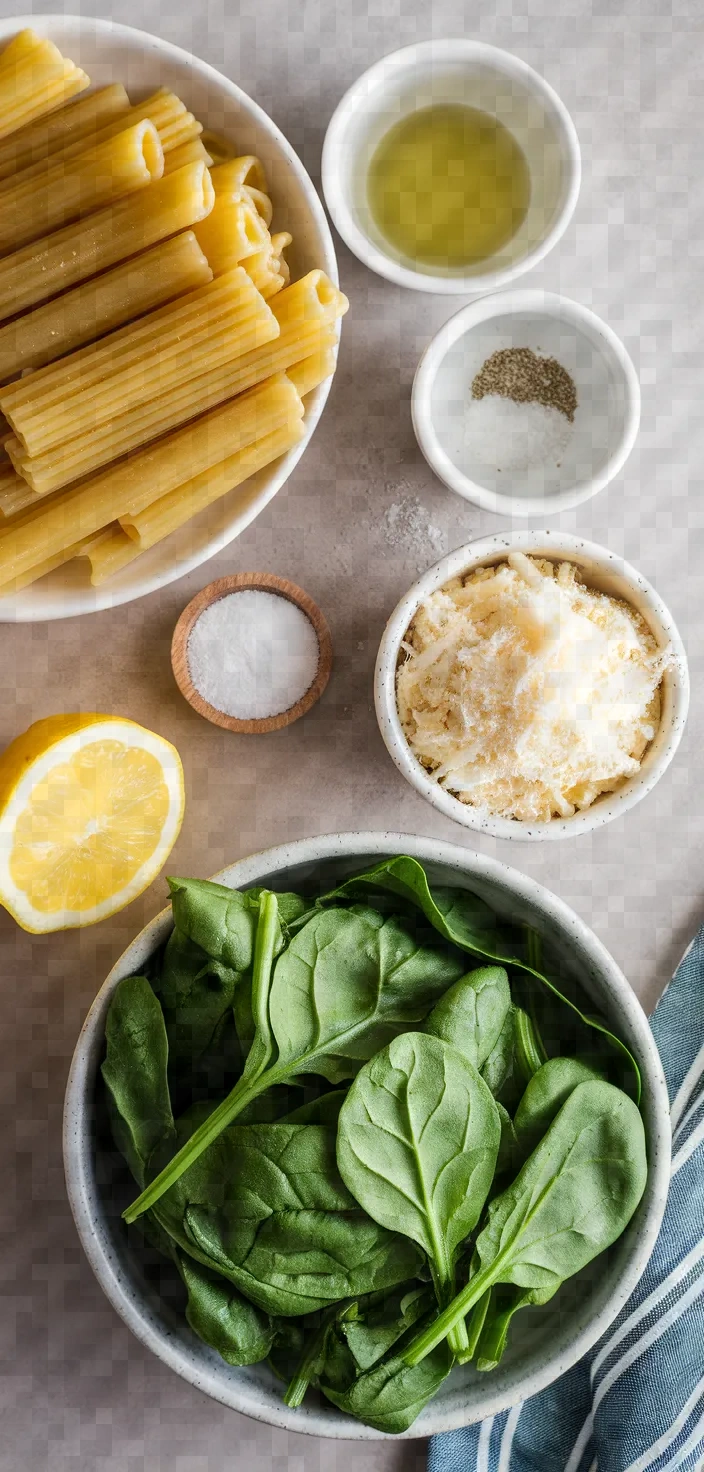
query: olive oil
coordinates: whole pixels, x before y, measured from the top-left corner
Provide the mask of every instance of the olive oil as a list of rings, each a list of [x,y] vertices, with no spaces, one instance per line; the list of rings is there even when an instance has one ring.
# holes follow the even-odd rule
[[[531,186],[529,169],[524,153],[510,131],[499,120],[478,109],[460,104],[437,104],[408,115],[393,126],[380,141],[370,163],[367,182],[368,206],[378,229],[398,252],[418,265],[454,269],[487,260],[516,234],[527,213]]]

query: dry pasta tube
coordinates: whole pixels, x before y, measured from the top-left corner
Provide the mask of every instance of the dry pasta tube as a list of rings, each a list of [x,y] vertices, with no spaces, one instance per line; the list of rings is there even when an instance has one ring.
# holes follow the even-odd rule
[[[111,522],[143,510],[146,505],[214,467],[232,455],[278,429],[295,424],[302,417],[303,405],[294,385],[282,375],[162,439],[158,443],[23,514],[19,525],[10,524],[0,535],[0,587],[23,576],[33,568],[94,535]]]
[[[323,328],[311,323],[297,338],[290,333],[281,345],[275,340],[270,353],[260,349],[182,386],[163,400],[164,407],[160,416],[141,412],[141,408],[114,420],[73,442],[58,446],[35,458],[26,456],[16,438],[7,439],[16,468],[17,483],[7,498],[7,514],[11,515],[37,499],[74,482],[232,398],[276,374],[286,371],[301,358],[336,345],[337,336],[335,327]],[[237,371],[238,361],[250,364],[247,371]],[[3,495],[0,489],[0,509],[3,505]]]
[[[203,222],[198,225],[196,232],[199,242],[207,257],[215,275],[228,271],[248,256],[267,247],[269,240],[268,229],[250,201],[244,196],[234,198],[216,193],[213,210]]]
[[[23,449],[32,458],[123,413],[142,400],[189,381],[210,366],[216,367],[278,337],[278,322],[245,273],[238,269],[165,307],[111,337],[58,363],[55,374],[52,365],[0,391],[0,403]],[[12,438],[5,445],[11,458],[32,485],[31,462],[17,457]],[[44,373],[52,376],[42,383]]]
[[[148,549],[185,524],[195,516],[291,449],[304,435],[304,426],[300,420],[296,423],[274,432],[232,456],[204,474],[193,478],[143,510],[121,519],[121,525],[141,552]]]
[[[289,287],[278,296],[273,309],[282,331],[285,323],[317,321],[322,324],[328,324],[345,314],[350,303],[321,269],[314,269]]]
[[[207,327],[217,324],[223,315],[227,316],[233,304],[242,301],[259,305],[246,275],[239,267],[232,272],[182,296],[176,301],[154,311],[140,321],[129,324],[106,339],[80,349],[68,357],[0,390],[0,401],[11,406],[13,413],[34,416],[39,407],[45,412],[64,403],[68,394],[100,381],[123,365],[126,356],[133,362],[135,348],[156,348],[166,327],[179,329],[180,333],[198,326],[202,314]],[[268,320],[269,312],[263,314]]]
[[[113,335],[108,342],[99,343],[74,354],[70,358],[0,390],[0,407],[21,439],[31,430],[37,436],[48,433],[47,418],[52,410],[62,410],[69,392],[72,396],[72,421],[76,411],[75,394],[97,384],[102,386],[107,375],[134,363],[142,349],[159,347],[163,355],[165,328],[175,330],[179,339],[200,330],[211,331],[218,325],[220,311],[229,316],[231,306],[253,309],[268,330],[257,357],[231,352],[231,360],[237,358],[245,376],[254,368],[261,380],[261,369],[269,362],[272,349],[267,344],[284,335],[294,343],[308,326],[320,328],[334,324],[348,309],[348,300],[320,270],[314,270],[279,295],[271,308],[265,306],[242,268],[237,268],[198,290]],[[230,393],[250,386],[232,378]],[[194,396],[196,373],[192,368],[190,379]],[[149,405],[144,405],[145,414],[151,412]]]
[[[337,344],[328,342],[322,344],[313,354],[292,365],[287,371],[287,375],[302,398],[333,374],[336,366]]]
[[[264,250],[242,260],[242,265],[259,292],[267,301],[285,287],[285,281],[278,268],[278,262],[272,258],[270,251]]]
[[[97,133],[110,122],[121,118],[130,111],[129,97],[121,83],[115,83],[90,93],[52,112],[49,116],[10,135],[0,146],[0,180],[40,163],[56,152]]]
[[[202,126],[188,110],[179,97],[167,88],[160,88],[142,102],[132,106],[123,125],[130,126],[144,120],[152,122],[157,130],[165,155],[191,141],[197,139],[202,132]],[[111,123],[103,129],[95,141],[104,142],[120,130],[120,121]]]
[[[24,371],[45,366],[167,302],[210,281],[213,273],[191,230],[153,247],[148,251],[79,286],[0,329],[0,383]]]
[[[204,145],[201,138],[194,138],[165,153],[164,158],[164,171],[167,175],[193,162],[202,161],[208,168],[212,163],[212,159]]]
[[[212,171],[213,184],[217,196],[221,194],[238,198],[246,186],[263,192],[267,192],[267,182],[262,164],[256,156],[248,155],[228,159],[227,161],[214,167]]]
[[[292,242],[292,236],[287,232],[279,232],[274,234],[271,238],[272,257],[278,258],[279,262],[279,270],[284,282],[284,286],[288,286],[290,282],[290,271],[288,263],[284,257],[283,252]]]
[[[24,478],[19,475],[11,464],[7,465],[3,464],[0,468],[0,509],[5,518],[10,518],[22,511],[36,502],[37,496],[28,485]]]
[[[242,265],[263,297],[267,300],[287,285],[288,277],[288,267],[281,252],[291,243],[292,238],[288,232],[281,232],[272,237],[267,247],[242,260]]]
[[[108,207],[0,261],[0,319],[21,312],[174,234],[204,219],[213,207],[214,195],[209,172],[202,163],[195,163]]]
[[[268,229],[270,229],[273,216],[273,206],[269,195],[264,191],[250,187],[246,187],[243,191],[244,195],[248,198]]]
[[[217,368],[211,361],[202,376],[190,378],[158,398],[148,398],[132,410],[89,432],[36,457],[26,458],[16,440],[10,446],[17,469],[28,479],[36,492],[43,495],[57,489],[169,431],[277,373],[284,372],[294,363],[337,341],[337,320],[347,311],[347,300],[319,270],[313,272],[275,299],[271,308],[280,328],[279,336],[269,343]]]
[[[49,40],[40,38],[30,31],[19,33],[4,51],[0,60],[0,139],[5,137],[66,102],[70,98],[90,85],[90,78],[72,62],[64,59],[56,46]]]
[[[41,39],[33,29],[25,28],[14,36],[0,52],[0,74],[7,67],[14,67],[41,44]]]
[[[48,161],[54,168],[70,164],[87,150],[108,143],[118,135],[142,122],[151,122],[158,133],[164,155],[173,152],[196,140],[202,130],[201,126],[177,96],[166,89],[160,89],[141,103],[127,108],[126,112],[112,119],[108,119],[91,135],[69,140],[58,150],[52,153]],[[17,176],[0,182],[0,209],[8,198],[8,191],[42,180],[47,164],[46,158],[27,166]],[[180,166],[201,156],[208,163],[210,157],[204,149],[191,159],[184,157]]]
[[[90,565],[92,586],[98,586],[121,570],[141,554],[142,548],[116,523],[109,527],[94,540],[83,545],[77,555],[87,558]]]
[[[217,166],[230,160],[233,156],[235,151],[225,138],[213,131],[206,129],[203,134],[203,141],[213,159],[213,165]]]
[[[158,133],[151,122],[143,121],[104,143],[86,150],[67,163],[49,161],[43,166],[41,175],[6,191],[0,198],[0,251],[7,253],[60,228],[72,220],[101,209],[113,201],[144,187],[163,175],[164,157]]]
[[[337,340],[337,320],[347,311],[347,300],[320,271],[315,271],[276,298],[271,309],[280,326],[279,336],[271,342],[217,368],[212,362],[200,377],[187,380],[167,394],[145,400],[134,409],[89,432],[34,458],[24,456],[17,441],[10,445],[19,472],[27,477],[38,494],[47,494],[88,473],[248,389]]]
[[[31,585],[79,555],[82,551],[83,543],[79,541],[75,544],[62,549],[54,556],[38,563],[22,575],[0,585],[0,597],[10,596],[17,593],[27,586]]]

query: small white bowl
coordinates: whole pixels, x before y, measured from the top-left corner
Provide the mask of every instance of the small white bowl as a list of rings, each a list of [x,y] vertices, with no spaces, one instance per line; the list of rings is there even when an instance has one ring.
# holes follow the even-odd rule
[[[322,182],[327,206],[340,235],[354,254],[375,272],[400,285],[419,290],[448,294],[481,293],[505,285],[541,261],[561,237],[574,211],[580,187],[581,161],[576,130],[564,105],[548,83],[526,63],[504,50],[476,41],[460,38],[423,42],[388,55],[364,73],[342,98],[328,126],[322,157]],[[524,152],[531,173],[531,198],[526,218],[513,238],[489,260],[455,270],[422,268],[396,251],[376,226],[368,205],[366,185],[370,160],[383,136],[402,117],[438,102],[470,104],[497,118],[511,131]]]
[[[440,812],[466,828],[479,830],[498,838],[533,841],[564,839],[592,831],[626,812],[651,791],[673,759],[685,727],[689,702],[689,674],[684,646],[671,614],[650,584],[626,561],[598,545],[567,534],[538,531],[494,535],[458,548],[429,569],[402,598],[389,619],[380,644],[375,669],[375,707],[381,735],[394,762],[407,781]],[[605,793],[588,808],[568,818],[534,824],[490,815],[464,804],[434,782],[412,752],[401,727],[396,698],[396,672],[401,641],[421,603],[450,580],[480,567],[505,561],[509,553],[519,551],[527,555],[572,562],[582,570],[588,585],[633,605],[645,620],[661,649],[670,644],[674,661],[663,677],[661,720],[655,736],[644,754],[639,771],[612,793]]]
[[[424,1437],[496,1415],[543,1389],[585,1355],[615,1319],[641,1277],[657,1239],[667,1196],[670,1166],[669,1100],[662,1067],[648,1021],[628,982],[600,941],[569,907],[534,880],[501,863],[458,846],[428,838],[384,832],[360,832],[308,838],[240,860],[215,877],[233,889],[258,885],[315,894],[385,858],[402,852],[422,861],[433,883],[470,888],[509,921],[530,924],[543,938],[546,957],[554,957],[558,973],[578,983],[637,1057],[643,1080],[642,1108],[647,1139],[649,1172],[644,1198],[622,1238],[543,1308],[521,1312],[499,1368],[492,1374],[480,1374],[471,1366],[456,1368],[402,1439]],[[186,1381],[225,1406],[286,1430],[355,1441],[389,1439],[311,1393],[299,1410],[290,1409],[283,1403],[283,1386],[266,1363],[240,1368],[230,1366],[193,1334],[173,1300],[157,1290],[137,1234],[126,1232],[120,1213],[130,1196],[105,1130],[98,1089],[107,1013],[119,980],[140,970],[173,929],[170,906],[137,936],[116,963],[90,1009],[77,1042],[66,1090],[63,1145],[67,1190],[78,1233],[92,1269],[109,1300],[137,1338]]]
[[[595,495],[615,477],[631,452],[639,429],[641,396],[636,370],[621,340],[596,314],[570,299],[539,289],[496,294],[464,307],[445,324],[431,342],[420,360],[412,390],[412,418],[417,441],[429,465],[447,487],[487,511],[508,516],[552,514],[573,508]],[[511,469],[505,399],[493,400],[501,408],[503,428],[482,446],[475,423],[491,400],[472,401],[472,381],[488,357],[498,350],[522,347],[558,360],[574,380],[578,401],[572,425],[564,418],[565,443],[543,460],[529,447],[533,460],[524,468],[528,456]]]

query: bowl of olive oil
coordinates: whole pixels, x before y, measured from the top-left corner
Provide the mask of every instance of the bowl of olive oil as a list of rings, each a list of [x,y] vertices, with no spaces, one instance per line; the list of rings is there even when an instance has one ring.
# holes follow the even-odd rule
[[[578,140],[568,112],[551,87],[533,69],[506,51],[471,40],[423,42],[387,56],[359,78],[339,103],[328,128],[323,152],[322,179],[327,206],[344,243],[373,270],[402,286],[441,293],[480,293],[507,284],[542,259],[567,227],[578,197],[581,170]]]

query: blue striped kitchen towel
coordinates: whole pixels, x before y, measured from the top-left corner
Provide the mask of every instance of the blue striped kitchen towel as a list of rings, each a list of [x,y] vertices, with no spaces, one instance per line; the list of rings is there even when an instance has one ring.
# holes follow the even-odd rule
[[[572,1370],[540,1394],[506,1412],[469,1427],[431,1439],[427,1472],[600,1472],[703,1472],[704,1454],[704,928],[688,950],[652,1018],[652,1029],[662,1058],[670,1092],[673,1139],[672,1175],[666,1215],[651,1261],[633,1296],[596,1348]]]

